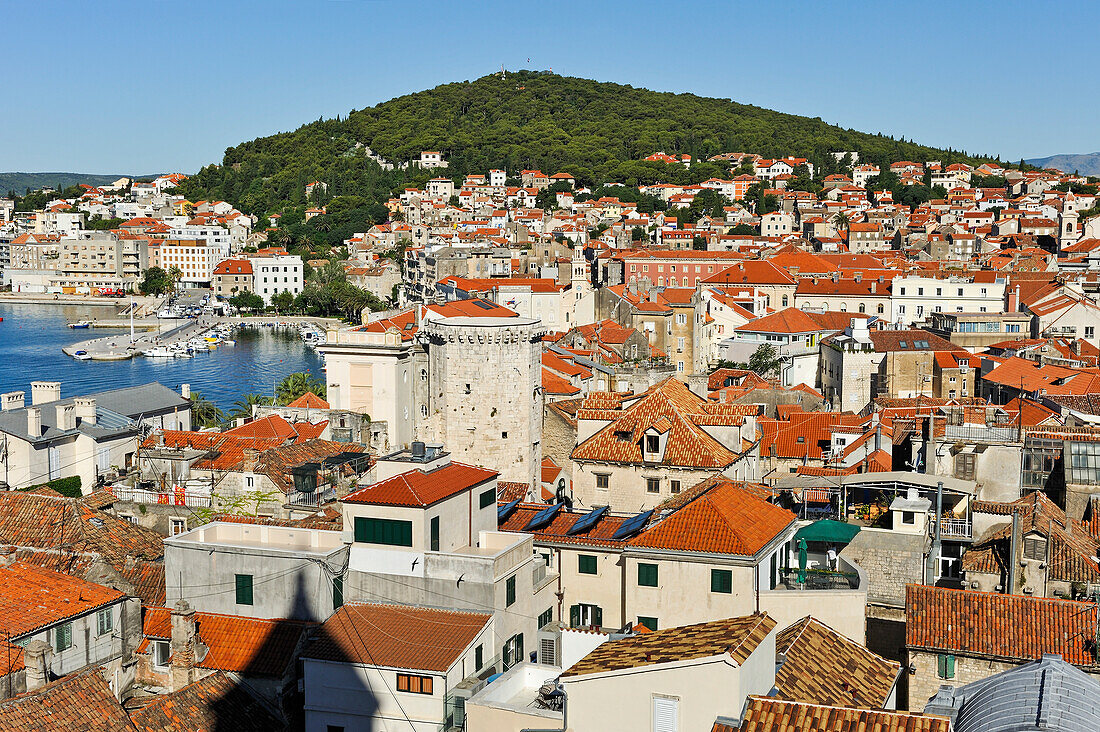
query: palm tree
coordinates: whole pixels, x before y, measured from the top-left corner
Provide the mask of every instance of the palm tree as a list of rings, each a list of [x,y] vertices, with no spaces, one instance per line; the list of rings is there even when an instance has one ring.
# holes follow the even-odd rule
[[[279,404],[285,405],[301,397],[307,392],[311,392],[322,399],[326,397],[326,383],[308,372],[297,372],[287,376],[276,388],[276,399]]]
[[[192,391],[190,396],[191,406],[191,417],[194,425],[200,427],[214,427],[219,425],[223,421],[225,416],[221,410],[211,401],[196,391]]]
[[[227,416],[231,419],[249,419],[253,417],[253,406],[267,406],[272,404],[272,397],[253,393],[244,395],[234,403]]]
[[[850,225],[850,219],[846,213],[842,212],[838,212],[832,219],[832,223],[837,232],[843,231],[847,231]]]
[[[180,268],[175,265],[168,270],[168,274],[171,280],[172,284],[172,290],[176,289],[177,283],[182,277],[182,272]]]

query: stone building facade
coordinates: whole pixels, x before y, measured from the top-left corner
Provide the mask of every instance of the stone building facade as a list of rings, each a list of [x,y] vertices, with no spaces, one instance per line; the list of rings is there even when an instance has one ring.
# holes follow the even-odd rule
[[[525,483],[536,488],[536,475],[542,454],[541,340],[546,330],[539,320],[522,318],[476,318],[457,316],[424,323],[427,357],[427,396],[418,433],[427,441],[442,442],[457,461],[488,465],[500,471],[502,480]]]

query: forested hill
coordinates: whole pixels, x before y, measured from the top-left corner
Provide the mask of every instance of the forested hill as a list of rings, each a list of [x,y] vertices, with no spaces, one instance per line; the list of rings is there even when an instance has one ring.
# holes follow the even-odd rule
[[[326,197],[355,196],[349,205],[376,205],[402,186],[423,183],[425,172],[384,171],[367,158],[364,146],[397,164],[417,157],[422,150],[441,150],[451,165],[445,174],[454,177],[500,167],[511,176],[528,167],[549,173],[569,172],[585,185],[613,180],[632,185],[653,181],[691,182],[729,173],[728,166],[698,165],[689,170],[641,160],[652,152],[685,153],[704,159],[717,153],[740,151],[772,156],[791,155],[806,157],[823,169],[833,151],[856,151],[862,161],[885,163],[901,159],[975,162],[984,159],[830,125],[819,119],[786,114],[721,99],[661,92],[540,72],[518,72],[449,84],[405,96],[332,120],[319,120],[291,132],[261,138],[227,149],[222,166],[209,166],[189,180],[183,191],[190,197],[222,197],[253,213],[271,212],[305,204],[304,185],[318,179],[329,185]]]
[[[109,184],[124,176],[120,174],[114,175],[88,174],[59,172],[53,173],[5,172],[0,174],[0,197],[12,191],[19,195],[46,187],[51,187],[59,191],[74,185],[82,183],[94,186]]]

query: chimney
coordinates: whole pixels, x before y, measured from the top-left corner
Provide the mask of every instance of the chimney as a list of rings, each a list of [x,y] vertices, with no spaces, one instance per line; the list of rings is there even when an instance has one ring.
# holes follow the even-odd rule
[[[1014,288],[1009,288],[1008,293],[1006,311],[1010,313],[1018,312],[1020,289],[1019,284]]]
[[[16,391],[0,394],[0,411],[11,411],[23,408],[25,403],[24,398],[26,392]]]
[[[243,448],[243,459],[242,470],[245,472],[253,472],[257,465],[260,455],[259,451],[253,448]]]
[[[72,404],[58,404],[54,406],[56,417],[56,425],[57,429],[64,431],[72,430],[76,428],[75,411],[75,406]]]
[[[28,692],[36,690],[47,684],[50,679],[50,669],[52,653],[51,645],[40,640],[31,640],[24,648],[24,653],[26,688]]]
[[[60,382],[35,381],[31,383],[32,391],[32,405],[36,406],[46,403],[60,400],[61,396],[61,386]]]
[[[857,283],[862,281],[862,273],[857,272],[854,276],[854,279]]]
[[[181,396],[185,399],[191,399],[191,391],[189,383],[182,383],[180,389]]]
[[[186,601],[180,599],[171,609],[171,662],[169,690],[173,692],[183,688],[195,681],[196,647],[196,633],[195,612]]]
[[[835,283],[839,281],[840,275],[839,277],[839,272],[834,272],[832,275],[832,281]]]
[[[27,431],[30,436],[37,438],[41,436],[41,410],[37,407],[31,407],[26,410],[27,414]]]
[[[1020,515],[1014,507],[1012,514],[1010,545],[1009,553],[1007,585],[1005,594],[1015,594],[1016,579],[1019,569],[1019,554],[1021,543],[1021,530]]]
[[[76,418],[83,424],[96,425],[96,400],[93,398],[77,398],[74,400],[75,414]]]

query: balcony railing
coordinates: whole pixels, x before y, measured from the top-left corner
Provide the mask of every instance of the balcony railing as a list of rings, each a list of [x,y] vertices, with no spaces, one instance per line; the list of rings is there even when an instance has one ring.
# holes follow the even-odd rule
[[[940,532],[941,538],[968,539],[972,538],[972,527],[971,522],[967,519],[942,519]],[[932,525],[931,530],[934,532],[936,518],[932,517]]]
[[[148,504],[182,506],[193,508],[207,508],[211,506],[211,494],[202,492],[188,491],[181,488],[163,492],[147,491],[143,489],[117,486],[111,489],[116,498],[121,501],[129,501],[141,504]]]
[[[334,488],[329,488],[322,491],[317,491],[310,493],[293,492],[288,495],[287,505],[317,508],[336,499],[337,495]]]

